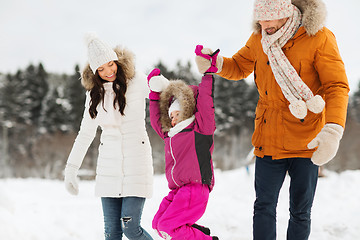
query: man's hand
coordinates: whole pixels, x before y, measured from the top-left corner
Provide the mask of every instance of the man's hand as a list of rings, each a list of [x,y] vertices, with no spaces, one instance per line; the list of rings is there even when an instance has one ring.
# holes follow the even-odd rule
[[[219,55],[218,56],[219,50],[215,51],[215,53],[210,49],[209,48],[205,48],[204,49],[202,45],[197,45],[195,51],[196,56],[195,59],[198,69],[201,74],[210,73],[214,73],[221,72],[223,63],[223,57]]]
[[[325,164],[334,158],[337,152],[339,147],[339,143],[342,137],[344,131],[343,127],[337,124],[327,123],[318,134],[307,146],[310,149],[317,148],[313,155],[311,159],[314,164],[320,166]]]

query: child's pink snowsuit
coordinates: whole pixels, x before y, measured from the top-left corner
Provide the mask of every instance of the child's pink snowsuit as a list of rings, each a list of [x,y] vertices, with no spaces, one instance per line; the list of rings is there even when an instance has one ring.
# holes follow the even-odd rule
[[[159,98],[150,99],[150,118],[152,127],[165,142],[165,161],[166,165],[165,169],[169,187],[171,190],[167,197],[164,198],[153,220],[153,228],[156,229],[163,238],[176,240],[179,239],[193,240],[212,239],[211,237],[194,228],[190,227],[204,214],[208,200],[209,194],[214,185],[213,165],[211,156],[213,149],[213,136],[215,129],[213,94],[214,79],[212,75],[204,75],[199,87],[191,86],[196,103],[195,110],[190,116],[194,114],[195,118],[189,125],[184,127],[181,131],[170,137],[168,131],[164,131],[163,123],[165,119],[169,119],[167,111],[170,100],[163,96],[171,96],[181,100],[188,90],[189,86],[186,85],[186,89],[170,88],[173,93],[169,94],[161,94]],[[181,109],[188,109],[187,106],[182,106]],[[165,106],[165,109],[161,109],[160,105]],[[179,101],[184,104],[185,101]]]
[[[168,195],[161,202],[159,209],[154,218],[151,226],[158,231],[159,235],[166,239],[170,236],[174,239],[195,239],[199,240],[206,239],[212,239],[212,237],[206,235],[197,229],[191,227],[191,225],[201,218],[205,211],[209,195],[209,189],[207,185],[203,184],[189,184],[170,191]]]

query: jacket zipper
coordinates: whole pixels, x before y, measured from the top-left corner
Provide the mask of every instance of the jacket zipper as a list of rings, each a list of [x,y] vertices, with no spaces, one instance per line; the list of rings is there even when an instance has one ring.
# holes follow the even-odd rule
[[[173,172],[177,162],[174,156],[172,149],[172,138],[170,138],[170,150],[173,160],[174,160],[174,164],[171,170],[171,176],[174,183],[179,187],[181,186],[175,181],[175,180]]]

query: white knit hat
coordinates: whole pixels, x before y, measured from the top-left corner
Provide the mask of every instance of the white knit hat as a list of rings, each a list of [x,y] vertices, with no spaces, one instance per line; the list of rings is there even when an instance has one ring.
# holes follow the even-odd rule
[[[174,111],[179,111],[181,110],[180,103],[176,98],[171,104],[168,111],[169,117],[171,117],[171,113]]]
[[[255,0],[254,13],[254,20],[256,21],[271,20],[276,20],[289,17],[293,14],[293,10],[294,10],[291,0]]]
[[[85,36],[85,41],[88,48],[88,60],[92,71],[95,75],[97,69],[102,65],[108,62],[118,60],[118,58],[114,50],[107,44],[99,39],[95,33],[87,33]]]

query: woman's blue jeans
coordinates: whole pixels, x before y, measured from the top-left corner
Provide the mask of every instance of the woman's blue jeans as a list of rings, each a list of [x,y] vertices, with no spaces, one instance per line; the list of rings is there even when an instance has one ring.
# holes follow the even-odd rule
[[[311,223],[311,211],[318,178],[318,167],[312,163],[310,158],[290,158],[277,160],[273,160],[269,155],[262,158],[256,157],[255,172],[255,183],[256,199],[254,204],[253,227],[253,240],[276,240],[276,210],[279,193],[285,178],[287,171],[291,179],[290,184],[289,195],[290,199],[289,203],[290,207],[290,218],[288,223],[287,236],[287,240],[305,240],[309,238]]]
[[[153,239],[140,225],[141,217],[145,200],[145,198],[135,197],[114,198],[102,197],[101,199],[102,203],[104,219],[105,227],[105,240],[121,240],[123,233],[130,240],[146,240]]]

